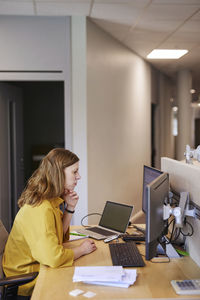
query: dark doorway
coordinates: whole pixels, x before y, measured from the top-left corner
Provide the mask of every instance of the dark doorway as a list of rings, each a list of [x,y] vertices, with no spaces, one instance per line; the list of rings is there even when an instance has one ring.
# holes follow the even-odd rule
[[[37,167],[42,157],[54,147],[64,147],[64,81],[17,81],[15,82],[3,82],[12,87],[16,87],[21,90],[22,100],[22,112],[23,126],[21,132],[20,143],[23,143],[23,156],[19,159],[24,162],[18,166],[24,168],[23,172],[24,176],[23,181],[24,182],[23,186],[16,196],[15,199],[19,197],[28,179]],[[10,151],[14,157],[15,146],[10,143]],[[15,202],[15,212],[11,214],[13,219],[17,211]],[[11,170],[12,177],[11,175],[12,182],[14,182],[13,174]],[[12,106],[10,111],[12,115]],[[10,118],[10,119],[12,123],[12,118]]]
[[[200,145],[200,118],[196,118],[198,119],[195,119],[195,148]]]

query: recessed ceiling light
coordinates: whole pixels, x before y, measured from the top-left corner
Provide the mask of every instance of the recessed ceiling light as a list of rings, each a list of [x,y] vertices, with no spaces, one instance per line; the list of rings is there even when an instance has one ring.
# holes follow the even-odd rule
[[[188,52],[188,50],[178,49],[155,49],[147,55],[147,58],[152,59],[178,59],[184,55]]]

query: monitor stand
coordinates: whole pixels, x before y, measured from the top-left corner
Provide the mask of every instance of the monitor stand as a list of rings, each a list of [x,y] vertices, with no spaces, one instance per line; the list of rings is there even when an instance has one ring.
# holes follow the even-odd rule
[[[166,237],[163,237],[163,241],[159,244],[158,243],[157,250],[157,254],[160,255],[167,255],[169,259],[170,258],[180,258],[180,256],[172,245]]]
[[[171,243],[167,244],[166,245],[166,253],[169,258],[180,258],[180,256],[172,245]]]

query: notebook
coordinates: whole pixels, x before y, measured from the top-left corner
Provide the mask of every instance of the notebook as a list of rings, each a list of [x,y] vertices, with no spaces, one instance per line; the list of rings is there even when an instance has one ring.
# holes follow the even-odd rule
[[[133,206],[126,205],[124,204],[107,201],[106,203],[100,220],[98,226],[89,227],[82,229],[78,229],[77,232],[88,235],[90,237],[99,240],[107,238],[112,235],[120,235],[125,233],[128,226],[129,220],[132,213],[133,207]]]

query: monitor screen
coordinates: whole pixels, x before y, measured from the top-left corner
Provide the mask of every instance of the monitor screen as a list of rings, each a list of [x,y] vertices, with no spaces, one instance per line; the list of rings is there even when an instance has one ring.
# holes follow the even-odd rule
[[[146,259],[149,260],[156,256],[157,252],[157,247],[161,240],[164,235],[167,234],[168,225],[168,221],[163,221],[163,206],[168,203],[169,193],[169,178],[168,173],[163,173],[158,177],[151,183],[146,185],[146,198],[147,202],[146,221],[146,234],[145,241],[146,255]]]
[[[159,176],[163,173],[163,172],[157,169],[144,165],[143,174],[143,192],[142,205],[142,209],[146,214],[147,207],[146,198],[147,198],[145,194],[146,192],[146,188],[147,184],[149,184],[153,181]]]

